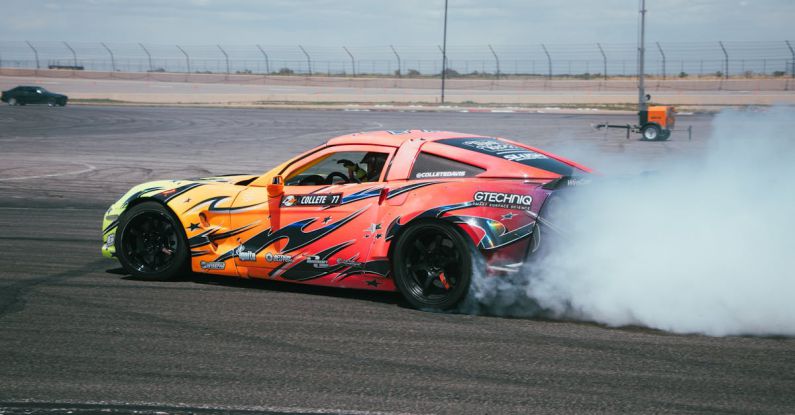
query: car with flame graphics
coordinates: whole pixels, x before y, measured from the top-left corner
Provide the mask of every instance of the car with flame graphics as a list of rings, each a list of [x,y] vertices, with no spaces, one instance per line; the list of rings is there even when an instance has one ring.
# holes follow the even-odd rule
[[[337,137],[260,175],[236,175],[189,180],[158,181],[137,185],[109,208],[103,220],[103,256],[116,258],[128,273],[140,279],[165,280],[191,271],[224,276],[268,279],[317,285],[400,292],[412,306],[424,309],[450,309],[466,297],[473,274],[480,271],[496,276],[517,271],[540,244],[540,213],[550,195],[565,182],[580,180],[590,174],[589,168],[535,148],[506,139],[451,132],[409,130],[365,132]]]

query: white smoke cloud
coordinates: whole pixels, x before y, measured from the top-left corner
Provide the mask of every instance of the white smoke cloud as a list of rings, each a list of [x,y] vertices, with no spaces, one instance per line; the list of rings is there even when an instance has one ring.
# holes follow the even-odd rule
[[[630,180],[612,180],[577,189],[567,201],[567,236],[524,274],[505,279],[476,277],[467,304],[468,310],[501,315],[545,315],[594,321],[612,326],[639,325],[680,333],[699,333],[716,336],[731,335],[795,335],[795,111],[776,107],[764,113],[726,111],[716,116],[705,156],[651,175]]]

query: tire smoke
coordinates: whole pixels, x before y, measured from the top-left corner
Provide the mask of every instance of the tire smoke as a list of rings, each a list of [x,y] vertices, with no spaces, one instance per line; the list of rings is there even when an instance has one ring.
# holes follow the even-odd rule
[[[795,335],[795,155],[795,110],[777,107],[765,112],[724,111],[714,118],[714,128],[703,157],[682,162],[661,172],[628,180],[607,180],[577,189],[565,197],[559,225],[566,230],[546,256],[535,259],[526,272],[506,278],[475,277],[464,311],[499,315],[536,316],[593,321],[612,326],[638,325],[679,333],[699,333],[713,336],[736,335]]]

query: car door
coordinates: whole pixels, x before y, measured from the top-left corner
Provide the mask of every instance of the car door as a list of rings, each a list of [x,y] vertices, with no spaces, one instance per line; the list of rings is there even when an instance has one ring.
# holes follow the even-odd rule
[[[28,87],[24,87],[19,90],[16,96],[18,103],[23,104],[32,103],[34,98],[33,93],[33,88]]]
[[[383,234],[382,224],[376,223],[380,198],[384,186],[383,179],[384,167],[395,151],[392,147],[365,145],[346,145],[330,147],[310,155],[286,168],[282,175],[284,181],[283,194],[269,200],[266,209],[233,218],[233,227],[244,226],[258,218],[258,233],[240,242],[235,260],[239,271],[243,276],[282,279],[294,281],[310,281],[317,284],[346,286],[345,275],[352,275],[364,270],[372,243]],[[268,197],[267,190],[260,187],[250,187],[243,191],[235,202],[236,206],[252,206]]]

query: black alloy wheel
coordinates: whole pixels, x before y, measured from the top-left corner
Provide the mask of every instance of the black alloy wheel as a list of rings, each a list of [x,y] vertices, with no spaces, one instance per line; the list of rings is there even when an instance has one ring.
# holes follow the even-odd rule
[[[117,233],[116,244],[116,254],[125,270],[135,277],[147,280],[170,280],[187,271],[187,247],[184,231],[175,216],[163,206],[156,202],[144,202],[129,209],[122,215]]]
[[[392,260],[396,286],[411,305],[418,309],[447,310],[457,305],[467,294],[472,276],[472,264],[471,243],[451,225],[443,222],[425,222],[411,226],[402,233],[396,245]]]

